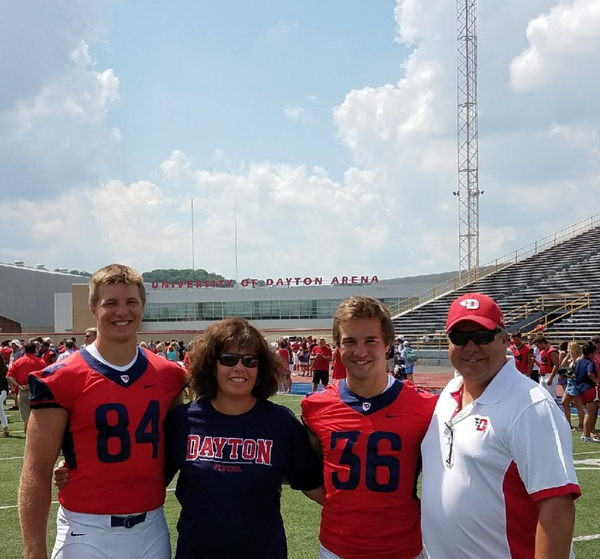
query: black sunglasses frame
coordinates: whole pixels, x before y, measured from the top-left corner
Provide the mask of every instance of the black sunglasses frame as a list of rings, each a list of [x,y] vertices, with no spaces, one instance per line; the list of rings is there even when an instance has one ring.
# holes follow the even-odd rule
[[[228,352],[226,353],[222,353],[218,358],[219,363],[224,366],[232,367],[238,364],[241,358],[243,366],[247,368],[256,368],[258,365],[258,357],[253,354],[241,354]]]
[[[498,327],[494,330],[480,330],[467,332],[461,331],[452,331],[447,334],[449,339],[455,346],[466,346],[470,340],[476,345],[486,345],[492,342],[496,336],[503,331]]]

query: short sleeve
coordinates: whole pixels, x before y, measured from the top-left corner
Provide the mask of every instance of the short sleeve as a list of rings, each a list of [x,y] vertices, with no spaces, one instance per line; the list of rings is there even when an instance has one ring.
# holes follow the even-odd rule
[[[77,392],[76,387],[66,381],[70,380],[65,376],[67,364],[62,363],[55,363],[38,372],[32,373],[29,376],[30,395],[29,400],[32,409],[52,408],[61,407],[66,409],[70,409],[73,399]]]
[[[290,415],[286,419],[288,436],[286,457],[284,468],[284,475],[292,488],[298,490],[311,490],[316,489],[323,484],[323,468],[321,462],[314,452],[310,444],[307,431],[289,410],[284,411]]]
[[[535,502],[546,498],[571,494],[577,497],[581,494],[573,463],[571,434],[563,414],[556,405],[546,398],[526,408],[512,427],[509,438],[510,451],[526,490]]]

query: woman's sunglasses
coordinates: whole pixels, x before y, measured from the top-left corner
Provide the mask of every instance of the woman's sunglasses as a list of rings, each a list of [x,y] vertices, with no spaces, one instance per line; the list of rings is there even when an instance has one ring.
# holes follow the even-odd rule
[[[241,359],[244,366],[248,368],[254,368],[258,366],[258,356],[251,354],[244,354],[244,355],[236,353],[222,353],[218,358],[219,362],[224,366],[231,367],[236,366],[240,359]]]
[[[486,345],[492,342],[497,334],[498,334],[502,331],[501,327],[494,330],[481,330],[468,332],[462,331],[452,331],[448,333],[448,337],[453,344],[457,346],[466,346],[470,340],[476,345]]]

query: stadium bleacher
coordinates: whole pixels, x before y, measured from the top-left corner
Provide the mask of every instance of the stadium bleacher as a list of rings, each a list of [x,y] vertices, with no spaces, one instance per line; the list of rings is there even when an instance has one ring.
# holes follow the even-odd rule
[[[582,341],[600,332],[600,224],[567,239],[512,264],[506,265],[475,282],[465,285],[394,317],[395,330],[397,334],[409,335],[419,340],[437,340],[442,336],[448,307],[455,298],[468,292],[482,292],[494,298],[507,316],[519,308],[543,296],[562,294],[589,294],[589,304],[549,324],[545,332],[553,342],[575,339]],[[532,330],[534,325],[531,321],[515,320],[512,325],[507,323],[508,330],[513,331],[520,326],[524,332]],[[547,309],[540,315],[549,314]]]

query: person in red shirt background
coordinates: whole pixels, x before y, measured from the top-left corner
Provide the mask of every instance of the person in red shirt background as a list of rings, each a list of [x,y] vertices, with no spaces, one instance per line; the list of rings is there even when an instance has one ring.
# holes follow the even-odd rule
[[[329,370],[332,357],[332,350],[326,343],[325,338],[321,337],[318,344],[311,350],[310,360],[312,364],[313,376],[313,392],[316,392],[319,384],[321,382],[325,388],[329,382]]]
[[[556,400],[556,384],[554,380],[558,372],[559,362],[558,352],[543,335],[537,335],[534,340],[534,343],[538,348],[540,352],[540,385],[548,391],[554,400]]]
[[[40,350],[38,357],[43,360],[46,366],[53,364],[57,359],[57,355],[55,351],[51,349],[49,341],[43,341],[41,345]]]
[[[25,344],[25,354],[13,362],[9,369],[7,377],[8,382],[14,387],[19,389],[18,401],[19,405],[19,411],[24,424],[24,430],[26,435],[31,408],[30,410],[29,399],[30,391],[28,381],[28,377],[30,373],[40,371],[46,367],[45,362],[36,356],[36,342],[29,342]]]
[[[10,364],[10,360],[12,353],[12,351],[7,340],[1,342],[1,344],[0,353],[4,360],[7,366]]]
[[[511,344],[509,347],[514,356],[514,364],[518,371],[530,378],[533,366],[533,352],[530,346],[524,343],[522,339],[522,335],[520,331],[511,334]]]
[[[333,367],[333,371],[332,378],[337,381],[338,381],[347,377],[347,372],[346,368],[341,359],[340,349],[337,345],[332,356]]]

